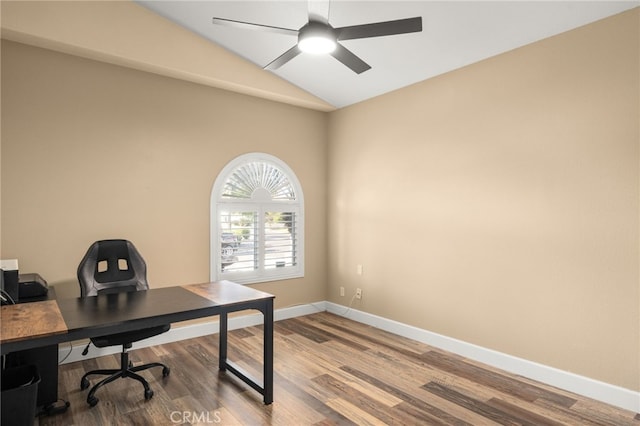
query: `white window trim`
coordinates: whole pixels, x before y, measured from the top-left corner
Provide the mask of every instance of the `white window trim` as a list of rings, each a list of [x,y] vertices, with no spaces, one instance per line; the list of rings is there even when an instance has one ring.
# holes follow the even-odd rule
[[[304,201],[302,188],[295,174],[289,166],[277,157],[264,153],[249,153],[237,157],[228,163],[221,171],[216,178],[211,192],[210,203],[210,281],[230,280],[240,284],[247,284],[299,278],[304,276],[304,229]],[[263,269],[250,272],[221,272],[220,262],[221,256],[221,239],[218,221],[219,206],[231,206],[235,209],[248,211],[257,209],[259,218],[266,211],[293,211],[297,214],[298,246],[296,254],[296,266],[282,269]],[[227,177],[237,168],[244,164],[253,162],[266,162],[271,163],[278,167],[288,178],[295,191],[296,201],[284,200],[276,200],[261,202],[252,202],[248,200],[237,201],[225,199],[221,197]]]

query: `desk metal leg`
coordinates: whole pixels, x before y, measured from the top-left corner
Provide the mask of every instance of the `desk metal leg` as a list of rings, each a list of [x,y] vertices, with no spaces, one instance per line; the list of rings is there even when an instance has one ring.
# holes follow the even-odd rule
[[[250,308],[260,310],[263,314],[264,318],[263,335],[264,345],[263,362],[263,382],[262,387],[257,380],[251,377],[239,367],[227,359],[228,314],[225,312],[220,313],[219,360],[219,370],[232,373],[254,389],[263,395],[264,403],[268,405],[273,402],[273,375],[274,340],[273,323],[274,319],[273,310],[273,299],[269,299],[265,301],[263,306],[253,306]]]
[[[228,325],[228,321],[227,312],[220,313],[219,326],[219,371],[226,371],[227,367],[227,339]]]
[[[273,358],[274,354],[273,317],[273,299],[269,299],[266,303],[265,308],[263,312],[264,316],[264,335],[263,339],[264,353],[263,366],[264,370],[263,385],[264,391],[263,395],[265,404],[271,404],[273,401]]]

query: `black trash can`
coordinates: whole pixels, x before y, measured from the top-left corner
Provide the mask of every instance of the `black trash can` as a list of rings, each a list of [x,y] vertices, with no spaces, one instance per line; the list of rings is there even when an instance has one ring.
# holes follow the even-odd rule
[[[1,384],[1,419],[0,424],[3,426],[33,426],[36,414],[36,406],[38,386],[40,379],[36,366],[31,365],[23,366],[2,370],[0,386]]]

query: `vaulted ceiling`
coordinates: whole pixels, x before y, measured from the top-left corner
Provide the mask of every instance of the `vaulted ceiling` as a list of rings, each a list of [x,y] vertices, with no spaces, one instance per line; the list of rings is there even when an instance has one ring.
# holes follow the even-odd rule
[[[640,0],[626,1],[541,1],[450,1],[318,0],[200,1],[185,0],[83,1],[23,1],[1,0],[0,5],[2,38],[75,55],[316,110],[329,111],[365,100],[607,17],[640,6]],[[212,18],[217,17],[299,30],[307,21],[310,5],[313,10],[325,10],[332,26],[339,27],[421,16],[423,31],[416,33],[343,41],[343,45],[372,67],[358,75],[331,56],[299,55],[276,70],[264,70],[263,67],[295,44],[296,36],[249,30],[212,24]]]
[[[372,67],[358,75],[330,55],[300,54],[276,70],[269,71],[336,107],[347,106],[470,64],[638,6],[638,1],[368,1],[323,0],[271,1],[160,1],[136,0],[142,5],[187,29],[262,67],[266,65],[296,44],[298,38],[294,35],[212,24],[212,18],[217,17],[297,30],[308,22],[309,10],[326,14],[333,28],[413,17],[422,17],[423,32],[343,41],[343,45]]]

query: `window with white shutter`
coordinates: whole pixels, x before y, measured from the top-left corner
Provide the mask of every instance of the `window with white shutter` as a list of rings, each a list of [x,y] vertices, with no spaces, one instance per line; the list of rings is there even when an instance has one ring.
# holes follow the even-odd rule
[[[227,165],[216,179],[211,198],[211,280],[227,279],[240,283],[251,283],[301,277],[304,273],[303,254],[304,250],[303,239],[304,231],[302,190],[295,175],[285,163],[270,154],[254,153],[238,157]]]

